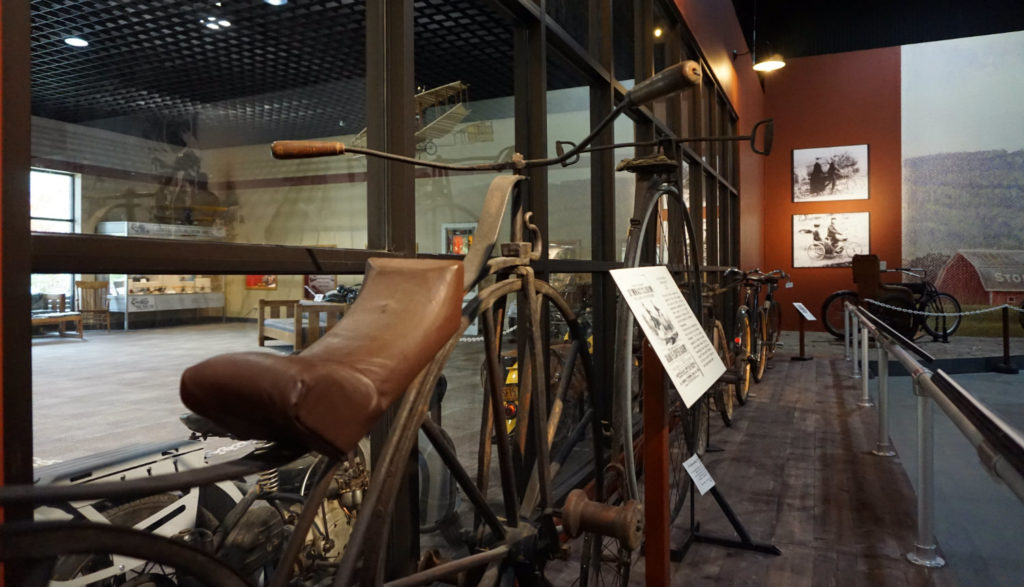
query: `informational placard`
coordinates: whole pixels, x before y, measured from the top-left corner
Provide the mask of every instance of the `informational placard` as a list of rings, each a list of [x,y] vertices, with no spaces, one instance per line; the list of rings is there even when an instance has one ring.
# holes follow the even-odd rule
[[[691,407],[724,372],[726,368],[666,267],[656,266],[611,270],[611,275],[650,343],[686,406]]]
[[[804,318],[809,321],[815,321],[816,319],[814,315],[800,302],[793,302],[793,305]]]
[[[715,482],[708,471],[699,458],[695,453],[683,463],[684,468],[694,483],[695,486],[700,493],[702,495],[715,486]]]

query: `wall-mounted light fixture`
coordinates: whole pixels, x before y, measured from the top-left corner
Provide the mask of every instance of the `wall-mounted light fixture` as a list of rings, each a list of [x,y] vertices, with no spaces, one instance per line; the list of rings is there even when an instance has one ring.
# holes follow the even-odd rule
[[[784,59],[781,54],[770,51],[765,52],[763,56],[759,57],[757,53],[757,4],[755,0],[753,7],[754,14],[753,20],[751,50],[744,52],[733,51],[733,61],[735,62],[738,56],[752,54],[753,70],[760,72],[768,72],[777,70],[783,68],[786,64]]]
[[[661,38],[664,33],[663,29],[660,27],[656,27],[653,31],[653,36],[656,38]]]

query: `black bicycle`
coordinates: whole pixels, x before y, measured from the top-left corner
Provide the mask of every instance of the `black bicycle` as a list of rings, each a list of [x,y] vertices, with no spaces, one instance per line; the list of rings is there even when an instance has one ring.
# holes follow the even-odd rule
[[[911,334],[911,338],[917,338],[922,331],[936,340],[945,340],[959,329],[962,316],[961,304],[951,294],[939,291],[931,281],[927,280],[922,268],[892,268],[883,272],[897,272],[913,277],[919,281],[898,284],[910,290],[913,295],[913,302],[899,295],[891,295],[869,303],[868,311],[882,314],[898,332]],[[852,290],[840,290],[829,295],[824,301],[821,312],[823,324],[828,332],[837,338],[843,339],[845,330],[844,313],[845,301],[860,306],[859,294]]]

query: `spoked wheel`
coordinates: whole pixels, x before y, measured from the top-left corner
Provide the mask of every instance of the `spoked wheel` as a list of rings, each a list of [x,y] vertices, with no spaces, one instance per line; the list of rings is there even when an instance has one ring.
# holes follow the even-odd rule
[[[676,283],[683,283],[683,294],[692,304],[696,299],[698,307],[693,312],[698,316],[702,315],[699,306],[701,295],[696,248],[688,213],[676,188],[668,183],[648,189],[635,212],[627,238],[624,264],[628,267],[656,264],[671,264]],[[619,303],[617,309],[612,416],[614,433],[611,463],[622,463],[627,494],[642,501],[644,490],[642,453],[644,440],[642,416],[643,404],[640,374],[642,370],[642,331],[625,303]],[[676,391],[666,383],[664,387],[665,411],[669,418],[670,434],[670,469],[669,488],[671,512],[675,515],[682,507],[689,481],[679,459],[688,456],[689,446],[687,438],[691,420],[699,419],[694,412],[685,409]],[[706,403],[702,401],[703,421],[707,422]]]
[[[952,295],[945,293],[938,293],[920,309],[930,314],[923,317],[922,326],[927,333],[934,338],[943,338],[955,333],[961,322],[961,307],[959,303]]]
[[[823,327],[836,338],[842,339],[845,334],[845,302],[849,302],[855,305],[859,304],[859,297],[856,292],[849,290],[840,290],[829,295],[824,301],[821,312]]]
[[[915,309],[913,303],[903,296],[895,294],[889,294],[881,299],[881,305],[872,304],[869,302],[867,307],[868,311],[874,313],[880,320],[888,325],[901,335],[911,340],[915,338],[921,322],[916,319],[913,313]]]
[[[9,524],[0,529],[0,562],[16,562],[23,573],[21,587],[43,587],[54,581],[77,579],[83,584],[102,586],[112,585],[140,585],[159,586],[177,584],[170,579],[187,577],[196,587],[247,587],[250,583],[213,556],[180,541],[121,526],[75,522],[36,522]],[[112,563],[107,572],[92,563],[105,560]],[[127,578],[121,564],[139,569]],[[73,572],[77,577],[66,575]]]
[[[819,260],[824,258],[826,254],[826,250],[824,245],[822,243],[814,242],[809,245],[806,249],[807,256],[813,259],[817,259]]]
[[[714,385],[710,394],[714,399],[716,408],[726,426],[731,426],[732,422],[736,398],[735,384],[727,384],[718,382]],[[715,320],[712,338],[714,348],[727,369],[733,369],[734,359],[721,321]]]
[[[515,427],[508,427],[509,372],[498,361],[488,362],[498,370],[492,374],[488,366],[486,381],[495,382],[498,392],[485,394],[477,462],[477,484],[490,502],[495,515],[506,520],[513,516],[535,528],[538,539],[517,563],[505,569],[521,578],[542,576],[552,584],[613,585],[627,584],[633,553],[619,539],[589,532],[586,525],[578,536],[559,531],[565,521],[551,515],[567,506],[567,499],[574,490],[580,490],[588,503],[595,502],[626,510],[624,492],[612,493],[606,485],[605,435],[595,408],[589,382],[592,370],[587,335],[564,300],[549,284],[537,281],[542,311],[556,328],[540,328],[533,339],[550,349],[546,355],[527,344],[527,353],[516,360]],[[465,546],[476,551],[488,544],[491,531],[478,514]],[[529,304],[522,295],[517,300],[519,325],[516,336],[528,336]],[[512,488],[503,485],[501,467],[493,462],[507,439],[511,469],[503,472]],[[546,465],[549,472],[546,499],[538,470]],[[484,328],[494,331],[495,319],[484,309]],[[539,412],[537,402],[543,397],[546,425],[538,425]],[[510,280],[507,293],[520,289],[519,280]],[[544,454],[538,452],[538,430],[543,438]],[[492,408],[492,396],[500,400],[498,409]]]
[[[781,311],[777,303],[773,302],[767,307],[767,352],[767,359],[773,359],[778,347],[781,334]]]
[[[748,309],[743,305],[737,312],[734,334],[731,343],[734,360],[734,366],[738,372],[738,381],[735,387],[736,398],[742,406],[746,403],[751,382],[752,370],[751,362],[752,340],[752,333]]]
[[[752,363],[753,377],[755,382],[760,383],[763,379],[767,364],[768,354],[768,315],[767,308],[763,307],[759,308],[757,315],[757,330],[755,344],[755,352]]]

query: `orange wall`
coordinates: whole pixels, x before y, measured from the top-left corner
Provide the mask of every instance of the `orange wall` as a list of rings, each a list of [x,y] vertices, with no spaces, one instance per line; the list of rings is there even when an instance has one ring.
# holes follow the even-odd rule
[[[838,212],[870,212],[870,250],[893,267],[901,261],[901,123],[900,48],[888,48],[788,60],[786,67],[765,78],[765,114],[775,119],[775,139],[772,154],[767,160],[765,178],[764,269],[781,268],[792,274],[794,288],[780,290],[779,298],[783,303],[784,329],[797,329],[798,317],[790,302],[801,301],[817,316],[825,297],[837,289],[854,289],[850,268],[792,268],[792,215]],[[869,200],[792,203],[791,192],[792,149],[848,145],[869,144]]]
[[[745,135],[757,121],[765,117],[765,97],[756,73],[751,69],[750,55],[733,60],[733,51],[746,52],[746,45],[731,2],[727,0],[676,0],[676,4],[701,48],[712,70],[738,114],[738,132]],[[764,259],[764,238],[763,229],[765,222],[764,180],[765,158],[752,153],[744,142],[739,146],[740,168],[740,265],[745,268],[762,267]]]

